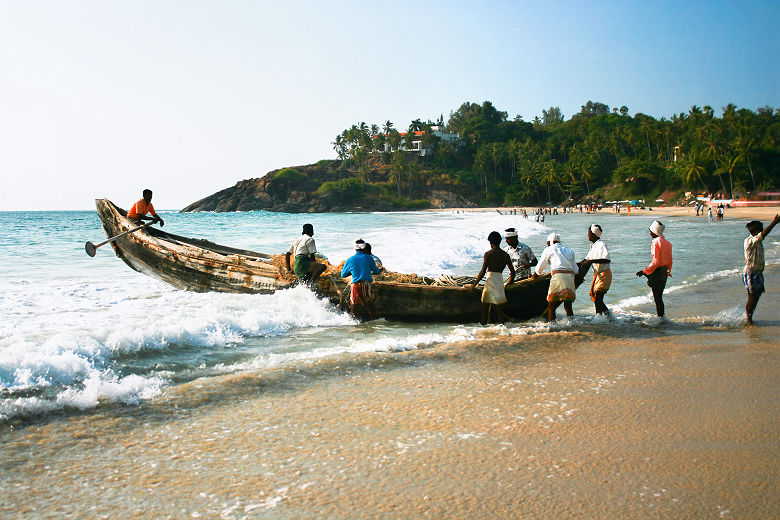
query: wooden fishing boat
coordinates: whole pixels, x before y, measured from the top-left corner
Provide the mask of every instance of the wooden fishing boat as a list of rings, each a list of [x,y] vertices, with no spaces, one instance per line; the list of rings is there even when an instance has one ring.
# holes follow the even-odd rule
[[[379,278],[372,285],[377,316],[392,320],[415,322],[450,322],[467,323],[480,321],[481,309],[481,287],[477,287],[473,292],[461,286],[442,286],[385,281]],[[513,321],[520,321],[538,317],[546,310],[547,304],[546,299],[551,275],[547,274],[534,280],[529,279],[514,283],[505,289],[507,303],[501,308],[507,319]],[[347,309],[346,280],[339,278],[333,280],[343,295],[340,299],[340,307]]]
[[[288,271],[280,266],[279,257],[247,250],[223,246],[206,240],[180,236],[149,226],[121,236],[110,242],[117,256],[134,270],[159,279],[177,288],[196,292],[269,293],[292,287],[296,283]],[[400,282],[381,275],[373,284],[377,316],[392,320],[426,322],[479,322],[480,312],[480,290],[472,292],[460,286],[440,286],[415,283]],[[549,284],[549,274],[534,280],[526,280],[510,285],[506,291],[508,302],[503,308],[507,317],[514,320],[522,320],[539,316],[546,307],[546,296]],[[136,223],[126,217],[127,212],[106,199],[96,199],[97,211],[106,235],[111,238],[136,228]],[[347,280],[342,278],[331,268],[318,281],[316,291],[342,309],[347,307]]]

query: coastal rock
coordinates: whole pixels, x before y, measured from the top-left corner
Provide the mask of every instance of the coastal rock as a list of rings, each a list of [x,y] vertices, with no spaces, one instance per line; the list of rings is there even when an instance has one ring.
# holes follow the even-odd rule
[[[477,207],[477,204],[460,195],[447,191],[437,190],[433,190],[430,195],[431,206],[437,209],[456,208],[473,207]]]

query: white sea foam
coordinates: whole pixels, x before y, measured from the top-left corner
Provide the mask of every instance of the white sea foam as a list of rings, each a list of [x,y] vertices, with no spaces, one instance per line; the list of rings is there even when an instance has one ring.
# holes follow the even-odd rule
[[[5,284],[0,306],[0,311],[14,319],[0,322],[0,390],[10,391],[12,395],[49,388],[47,397],[20,397],[1,400],[0,417],[42,412],[68,407],[81,409],[96,406],[101,400],[133,403],[157,395],[166,381],[156,376],[119,375],[110,367],[116,359],[136,356],[145,351],[165,352],[173,346],[227,348],[243,343],[248,337],[271,337],[285,334],[294,328],[344,325],[354,323],[350,317],[340,312],[302,287],[266,295],[198,294],[175,290],[143,277],[130,287],[114,285],[110,282],[41,284]]]

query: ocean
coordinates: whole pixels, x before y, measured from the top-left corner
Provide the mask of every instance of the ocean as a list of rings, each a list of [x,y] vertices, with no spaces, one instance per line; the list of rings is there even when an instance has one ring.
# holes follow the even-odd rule
[[[744,299],[740,276],[743,260],[744,221],[733,220],[711,223],[704,218],[661,217],[674,250],[674,269],[666,290],[667,320],[657,320],[647,285],[633,274],[649,262],[651,217],[609,213],[548,215],[543,223],[490,211],[315,214],[162,212],[166,231],[266,253],[283,253],[300,233],[302,223],[313,223],[318,250],[335,264],[350,256],[355,238],[367,240],[390,271],[424,274],[478,274],[490,231],[513,227],[539,257],[548,232],[557,231],[581,260],[588,251],[586,228],[599,222],[612,255],[613,285],[605,300],[614,320],[594,316],[586,284],[579,288],[574,319],[563,319],[563,308],[558,309],[559,322],[551,326],[539,320],[484,327],[474,324],[407,324],[380,320],[361,324],[301,286],[270,295],[200,294],[178,290],[130,269],[104,245],[93,259],[85,254],[84,242],[105,240],[95,211],[57,212],[0,212],[0,422],[36,420],[105,408],[142,407],[188,382],[247,372],[258,375],[278,369],[311,366],[312,360],[329,359],[349,360],[367,352],[393,353],[478,338],[486,329],[500,335],[542,334],[551,330],[596,330],[608,335],[615,329],[639,334],[662,327],[669,333],[695,333],[702,324],[729,329],[742,327]],[[771,234],[766,245],[767,265],[780,263],[780,244]]]

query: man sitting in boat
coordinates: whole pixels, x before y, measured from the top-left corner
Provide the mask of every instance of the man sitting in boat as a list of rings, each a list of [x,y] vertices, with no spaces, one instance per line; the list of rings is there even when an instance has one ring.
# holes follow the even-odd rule
[[[352,280],[350,288],[350,312],[354,317],[358,317],[357,308],[362,307],[368,315],[369,319],[373,320],[375,316],[374,303],[372,288],[373,279],[372,274],[380,274],[380,270],[377,266],[371,253],[365,251],[366,243],[361,239],[355,240],[355,254],[347,259],[341,271],[341,278],[351,276]]]
[[[297,279],[302,283],[313,284],[317,279],[326,269],[325,265],[316,262],[315,255],[317,251],[313,236],[314,232],[312,223],[303,224],[302,235],[293,242],[289,250],[285,255],[285,261],[287,269],[293,271]],[[292,268],[290,264],[290,257],[294,256],[294,263]]]
[[[529,278],[532,274],[530,268],[537,265],[538,261],[530,247],[523,243],[519,242],[518,238],[518,234],[515,228],[511,227],[506,229],[504,235],[507,245],[504,249],[509,255],[514,266],[517,280],[521,280]]]
[[[142,198],[134,204],[127,214],[127,218],[134,220],[140,225],[144,220],[151,221],[152,224],[158,222],[159,222],[161,227],[164,226],[164,221],[156,212],[151,202],[152,198],[152,191],[149,189],[144,189],[142,193]],[[147,213],[151,213],[152,217],[147,216]]]
[[[532,277],[533,279],[541,275],[549,262],[552,275],[547,298],[548,303],[547,314],[548,321],[556,321],[555,309],[563,303],[567,316],[573,316],[572,304],[576,297],[575,275],[578,271],[573,251],[560,243],[560,235],[552,233],[547,236],[547,246],[542,253],[541,259],[537,265]]]
[[[498,324],[503,322],[503,315],[501,307],[507,300],[504,288],[514,282],[515,270],[509,254],[500,248],[501,236],[498,232],[494,231],[489,234],[488,239],[491,249],[484,254],[482,269],[468,290],[473,291],[477,284],[487,272],[487,276],[481,299],[481,316],[480,323],[486,326],[490,313],[490,308],[495,305]],[[510,276],[504,285],[502,273],[505,266],[509,268]]]

